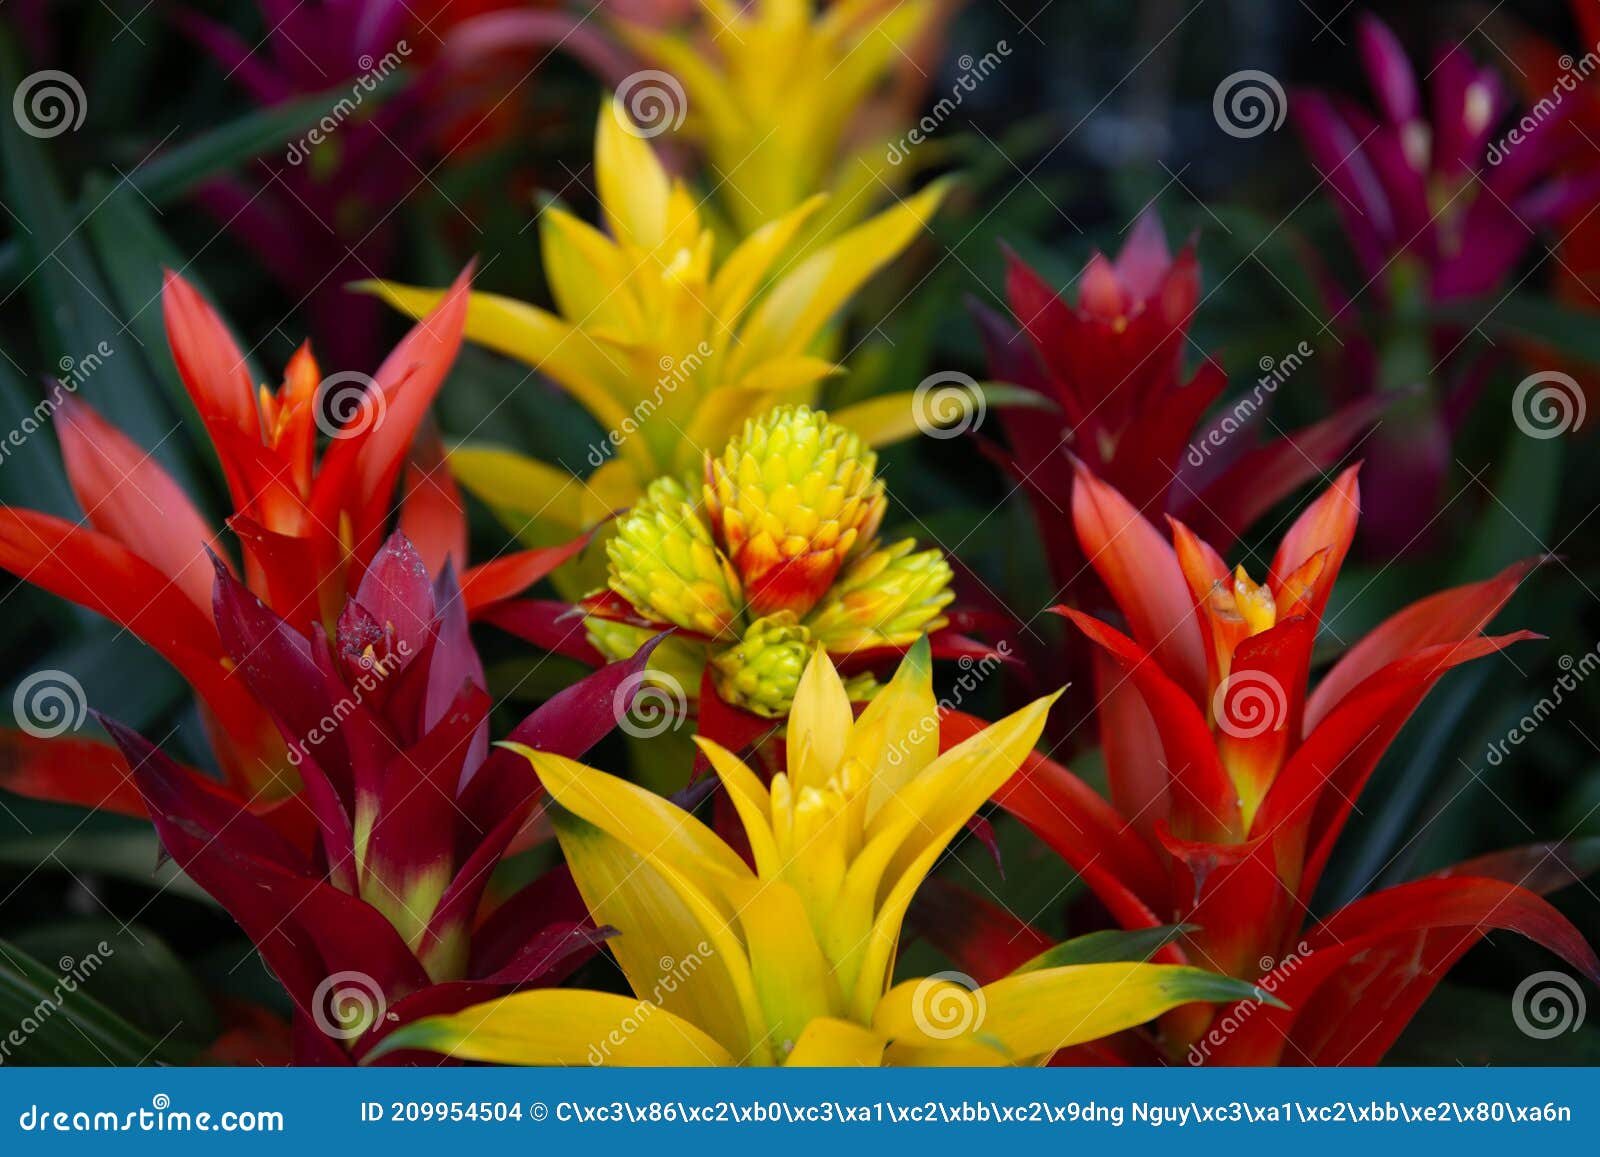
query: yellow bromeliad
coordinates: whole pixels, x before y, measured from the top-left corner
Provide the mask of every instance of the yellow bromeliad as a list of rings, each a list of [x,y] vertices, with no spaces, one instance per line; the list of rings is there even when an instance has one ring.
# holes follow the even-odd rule
[[[563,758],[522,748],[556,803],[555,832],[592,918],[619,931],[610,944],[635,997],[562,989],[525,992],[397,1029],[375,1052],[416,1047],[471,1060],[526,1064],[749,1065],[1009,1064],[1038,1061],[1056,1050],[1141,1024],[1176,1006],[1197,1001],[1271,1000],[1247,984],[1188,967],[1121,962],[1050,967],[1046,958],[977,990],[942,976],[892,983],[894,965],[906,909],[926,875],[977,809],[1012,775],[1039,736],[1055,696],[1040,699],[941,755],[926,642],[911,649],[893,680],[855,721],[846,690],[825,653],[813,653],[804,675],[787,736],[787,768],[767,786],[737,757],[703,737],[698,741],[742,820],[755,870],[713,831],[675,805],[633,784]]]
[[[707,661],[720,697],[738,707],[773,719],[788,714],[806,660],[818,645],[838,657],[876,648],[903,648],[947,623],[941,611],[953,600],[951,568],[939,550],[917,551],[911,538],[884,547],[876,538],[887,504],[874,453],[855,434],[805,406],[782,406],[752,421],[718,455],[705,457],[698,499],[677,478],[660,478],[618,523],[607,547],[609,592],[627,603],[627,616],[681,629],[652,660],[687,687],[696,688]],[[595,616],[589,620],[590,641],[612,658],[628,657],[655,631]],[[868,698],[875,685],[868,676],[852,683],[854,699]]]
[[[706,449],[719,449],[746,419],[784,401],[809,401],[838,367],[815,352],[820,334],[861,285],[911,243],[934,214],[945,190],[938,184],[876,216],[791,266],[780,261],[798,231],[826,199],[816,196],[758,228],[724,260],[716,261],[714,237],[687,188],[669,176],[615,100],[601,110],[594,167],[605,232],[554,206],[541,214],[542,261],[557,313],[493,294],[471,294],[466,336],[538,368],[571,394],[607,432],[587,456],[595,471],[580,484],[567,470],[498,449],[457,447],[450,456],[456,476],[520,532],[531,525],[536,543],[570,537],[638,499],[655,478],[694,471]],[[841,411],[836,418],[871,441],[904,437],[912,431],[910,392]],[[420,316],[442,292],[373,282],[366,287],[406,312]]]
[[[900,131],[910,111],[873,103],[900,69],[921,79],[934,71],[921,46],[930,45],[953,6],[946,0],[838,0],[822,6],[811,0],[700,0],[701,18],[670,32],[620,21],[618,33],[647,60],[681,85],[684,100],[682,134],[693,142],[710,167],[707,179],[733,238],[742,238],[798,207],[819,190],[834,194],[813,235],[830,236],[858,221],[896,187],[899,172],[888,160],[887,139]]]

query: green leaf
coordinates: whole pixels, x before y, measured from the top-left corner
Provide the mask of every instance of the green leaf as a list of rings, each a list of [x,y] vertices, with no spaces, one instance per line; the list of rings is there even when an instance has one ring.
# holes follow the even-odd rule
[[[1068,940],[1054,946],[1017,968],[1012,975],[1049,968],[1084,964],[1145,961],[1180,935],[1197,929],[1195,925],[1167,925],[1131,931],[1109,930],[1091,933]]]
[[[0,865],[30,870],[67,870],[75,875],[94,874],[133,882],[166,896],[182,897],[215,907],[215,901],[169,860],[161,861],[159,845],[153,831],[146,825],[132,831],[76,832],[64,839],[58,834],[6,838],[0,841]]]
[[[1495,302],[1481,300],[1448,307],[1437,312],[1446,320],[1479,327],[1497,342],[1506,338],[1530,341],[1552,353],[1600,366],[1600,326],[1596,326],[1593,313],[1536,294],[1513,294]]]
[[[350,93],[348,85],[248,114],[199,135],[141,163],[128,174],[125,184],[159,206],[180,200],[205,181],[231,171],[271,150],[295,139]],[[25,274],[24,254],[14,241],[0,247],[0,284],[13,284]],[[388,83],[366,98],[370,102],[382,101],[400,90],[400,85]],[[97,202],[92,195],[73,205],[69,215],[75,218]]]
[[[1506,993],[1486,991],[1445,983],[1427,1000],[1385,1057],[1385,1065],[1416,1066],[1600,1066],[1600,1028],[1587,1023],[1576,1030],[1543,1039],[1529,1037],[1513,1019],[1513,997]]]
[[[155,1039],[204,1047],[216,1037],[220,1026],[209,999],[174,951],[149,928],[102,918],[51,924],[29,928],[12,939],[15,945],[38,960],[77,964],[94,959],[101,961],[80,989]]]
[[[97,957],[75,958],[64,972],[36,960],[14,944],[0,940],[0,1023],[10,1027],[6,1036],[0,1036],[0,1058],[8,1064],[73,1066],[136,1066],[175,1060],[151,1037],[86,993],[84,984],[105,962]]]

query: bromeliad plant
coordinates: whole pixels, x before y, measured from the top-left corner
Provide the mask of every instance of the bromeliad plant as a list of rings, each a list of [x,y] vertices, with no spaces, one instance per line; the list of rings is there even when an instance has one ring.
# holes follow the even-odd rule
[[[669,175],[614,101],[602,109],[596,137],[595,175],[606,233],[553,206],[540,216],[544,269],[558,313],[490,294],[473,294],[467,310],[466,335],[541,370],[575,398],[607,433],[587,455],[594,472],[580,482],[566,469],[487,447],[458,447],[450,461],[461,483],[505,516],[509,527],[538,541],[564,540],[639,500],[655,478],[693,473],[707,450],[722,447],[747,420],[782,402],[810,402],[837,366],[813,350],[823,330],[859,287],[909,245],[936,210],[945,186],[936,185],[865,222],[790,268],[779,261],[806,220],[825,205],[821,195],[764,224],[723,260],[716,257],[715,239],[687,188]],[[870,441],[908,435],[912,424],[877,400],[835,416]],[[368,287],[414,317],[435,306],[443,293],[384,283]],[[912,412],[908,394],[898,410]]]
[[[717,455],[707,455],[697,493],[675,478],[660,478],[622,519],[608,544],[608,590],[590,601],[589,638],[604,655],[624,658],[664,630],[675,632],[659,651],[656,665],[687,686],[716,694],[728,704],[763,718],[780,719],[789,713],[806,662],[818,647],[840,660],[870,661],[947,625],[943,611],[953,599],[950,566],[938,549],[918,551],[912,538],[884,546],[877,537],[888,504],[873,454],[857,435],[804,406],[780,407],[754,420]],[[852,698],[863,701],[875,687],[870,674],[852,680]]]
[[[1538,894],[1577,879],[1566,849],[1546,846],[1503,853],[1367,896],[1308,926],[1308,908],[1338,836],[1383,752],[1434,684],[1452,668],[1533,636],[1524,631],[1486,637],[1482,632],[1530,568],[1518,565],[1489,580],[1427,597],[1393,616],[1353,646],[1310,688],[1312,648],[1360,513],[1356,470],[1347,470],[1294,522],[1259,583],[1175,519],[1170,544],[1125,497],[1080,465],[1072,506],[1080,544],[1121,611],[1127,633],[1078,610],[1058,607],[1096,646],[1097,709],[1110,789],[1109,805],[1063,767],[1037,756],[996,797],[1074,867],[1124,928],[1192,923],[1172,956],[1261,984],[1288,1005],[1236,1018],[1230,1032],[1211,1029],[1211,1010],[1186,1009],[1165,1019],[1161,1043],[1167,1055],[1217,1063],[1370,1064],[1380,1059],[1450,965],[1492,929],[1517,930],[1593,977],[1600,965],[1579,932]],[[946,741],[958,742],[980,725],[956,714],[946,720]]]
[[[858,222],[901,185],[901,171],[890,159],[889,142],[906,130],[934,67],[939,42],[955,5],[946,0],[847,0],[822,4],[809,0],[759,0],[746,6],[722,0],[700,0],[698,18],[668,31],[625,20],[614,22],[623,40],[666,77],[626,89],[629,106],[649,131],[661,132],[682,120],[682,133],[703,157],[711,198],[721,210],[720,232],[736,241],[801,207],[817,192],[830,193],[830,202],[812,232],[831,237]]]
[[[376,1052],[426,1048],[458,1058],[520,1064],[707,1065],[1016,1064],[1138,1024],[1185,1002],[1237,999],[1254,993],[1250,986],[1194,968],[1128,963],[1051,967],[1047,958],[976,991],[938,977],[892,983],[902,923],[913,895],[952,839],[1033,747],[1055,696],[1040,699],[942,755],[936,752],[937,708],[931,686],[929,647],[923,642],[910,651],[892,681],[855,721],[847,690],[825,653],[816,652],[807,665],[788,730],[788,767],[767,785],[734,755],[704,737],[699,742],[739,814],[755,867],[692,815],[639,787],[567,759],[522,748],[558,806],[553,822],[576,883],[594,917],[620,933],[610,944],[635,996],[565,989],[522,993],[397,1029]]]
[[[431,580],[416,548],[397,531],[372,562],[330,632],[317,623],[309,636],[259,600],[218,560],[215,569],[215,621],[238,684],[273,721],[301,776],[316,835],[310,849],[290,843],[279,830],[114,721],[102,720],[119,746],[166,849],[187,874],[235,917],[293,1001],[296,1062],[347,1065],[415,1017],[448,1012],[522,986],[558,982],[602,940],[560,872],[490,902],[493,870],[531,816],[541,790],[522,759],[487,745],[489,699],[452,567]],[[544,704],[511,732],[513,739],[545,751],[578,757],[614,727],[617,700],[642,660],[599,671]]]
[[[1074,489],[1073,460],[1081,460],[1138,506],[1179,516],[1224,548],[1283,499],[1337,461],[1378,412],[1372,403],[1353,405],[1288,436],[1264,436],[1268,414],[1257,404],[1213,410],[1229,384],[1220,366],[1209,358],[1187,379],[1183,362],[1200,293],[1200,269],[1192,240],[1173,258],[1156,212],[1142,214],[1115,260],[1095,252],[1081,273],[1076,304],[1070,304],[1015,254],[1009,254],[1006,290],[1015,325],[980,306],[976,311],[995,379],[1019,386],[1049,406],[1018,409],[996,394],[1007,447],[984,444],[1027,495],[1058,597],[1090,610],[1106,606],[1106,595],[1086,562],[1070,523]],[[1084,677],[1085,656],[1070,648],[1029,655],[1029,666],[1063,681]]]
[[[398,345],[373,376],[340,372],[324,379],[308,345],[292,357],[279,390],[257,387],[224,322],[183,278],[170,273],[163,294],[167,334],[180,376],[220,462],[233,512],[225,522],[239,542],[244,583],[307,639],[316,625],[332,631],[348,596],[357,590],[383,539],[402,471],[407,472],[400,520],[414,540],[427,573],[438,574],[448,559],[463,567],[466,535],[464,517],[447,473],[420,454],[407,461],[432,399],[442,385],[459,347],[467,293],[467,275]],[[80,523],[16,507],[0,507],[0,568],[115,621],[159,652],[192,685],[226,788],[257,809],[268,810],[296,792],[300,781],[269,713],[236,675],[213,611],[213,560],[224,555],[220,532],[148,453],[71,395],[62,395],[55,416],[67,474],[85,515]],[[144,814],[124,761],[106,745],[69,736],[50,739],[6,732],[3,786],[39,798]],[[463,604],[470,613],[527,588],[577,550],[571,546],[513,554],[465,572]],[[331,436],[319,457],[317,445],[322,430]]]

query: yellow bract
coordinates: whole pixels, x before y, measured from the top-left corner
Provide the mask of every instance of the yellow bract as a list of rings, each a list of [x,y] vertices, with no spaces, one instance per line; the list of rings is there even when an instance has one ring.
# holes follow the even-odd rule
[[[864,282],[907,247],[923,230],[945,194],[939,183],[874,217],[796,263],[781,260],[799,230],[826,200],[812,196],[757,228],[722,261],[715,260],[715,238],[689,189],[669,175],[616,101],[602,109],[595,144],[595,170],[605,232],[554,206],[541,215],[542,257],[556,312],[492,294],[471,294],[466,336],[537,368],[570,393],[607,432],[586,454],[594,473],[581,484],[567,471],[489,447],[457,447],[450,457],[459,480],[519,529],[552,525],[566,533],[586,528],[635,500],[653,479],[697,472],[704,452],[721,448],[746,420],[782,402],[813,400],[820,383],[838,368],[814,350],[824,329]],[[442,292],[376,281],[364,286],[408,314],[422,315]],[[837,417],[871,441],[875,424],[902,436],[904,423],[884,420],[882,404],[864,412],[867,428],[853,426],[848,410]]]
[[[560,808],[555,827],[574,880],[596,922],[619,930],[610,944],[637,1000],[586,992],[538,992],[516,995],[396,1030],[380,1049],[427,1048],[462,1058],[532,1064],[741,1064],[1018,1063],[1141,1023],[1181,1003],[1246,996],[1250,988],[1192,968],[1126,963],[1036,968],[975,990],[939,977],[891,985],[894,961],[907,908],[930,869],[982,803],[1012,775],[1038,738],[1055,697],[1042,698],[941,755],[926,641],[913,648],[890,683],[855,721],[845,688],[824,653],[814,654],[801,681],[787,733],[787,768],[767,785],[734,755],[708,740],[698,740],[743,824],[755,869],[698,819],[636,785],[560,757],[521,748]]]
[[[886,138],[899,129],[900,115],[873,118],[871,102],[898,69],[914,72],[918,49],[949,5],[942,0],[840,0],[821,6],[810,0],[755,0],[750,4],[702,0],[703,17],[684,30],[667,32],[620,22],[622,38],[682,86],[685,99],[683,134],[693,141],[708,164],[707,186],[713,186],[735,237],[747,236],[766,222],[781,217],[821,190],[835,194],[815,230],[823,236],[838,232],[857,221],[892,190],[897,174],[887,158]]]

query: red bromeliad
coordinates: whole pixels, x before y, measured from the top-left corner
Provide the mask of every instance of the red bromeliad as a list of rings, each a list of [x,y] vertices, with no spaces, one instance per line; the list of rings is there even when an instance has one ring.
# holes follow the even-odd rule
[[[986,310],[978,311],[994,378],[1032,389],[1054,405],[1058,423],[1037,408],[1000,410],[1010,451],[988,447],[1028,495],[1059,596],[1092,609],[1106,603],[1070,529],[1075,455],[1141,507],[1178,515],[1224,547],[1280,501],[1334,463],[1377,414],[1372,404],[1355,405],[1285,438],[1261,439],[1264,414],[1253,406],[1242,430],[1238,413],[1228,408],[1204,421],[1229,384],[1220,366],[1208,359],[1190,379],[1184,376],[1184,354],[1200,293],[1200,273],[1193,241],[1172,257],[1158,218],[1152,210],[1141,217],[1115,261],[1096,252],[1081,274],[1078,303],[1072,306],[1014,254],[1010,254],[1006,295],[1021,331]],[[1030,664],[1060,663],[1059,655],[1030,657]],[[1055,679],[1077,674],[1070,663]]]
[[[400,519],[429,575],[464,562],[466,529],[459,497],[432,446],[406,463],[419,428],[459,349],[467,299],[466,273],[436,310],[409,332],[374,375],[335,374],[324,381],[308,346],[293,356],[280,390],[257,389],[222,319],[177,275],[169,274],[164,293],[166,327],[176,365],[221,463],[234,512],[226,523],[240,543],[243,583],[306,639],[317,624],[332,631],[348,596],[359,587],[382,541],[402,471],[407,473]],[[213,552],[221,553],[220,533],[152,457],[83,403],[61,397],[57,423],[67,474],[86,516],[80,523],[15,507],[0,507],[0,568],[114,620],[160,653],[193,686],[226,788],[265,811],[297,790],[288,749],[266,710],[238,676],[213,615]],[[0,735],[0,786],[38,798],[144,814],[124,762],[110,746],[78,738],[41,739],[11,731]],[[572,554],[579,544],[507,556],[466,572],[461,585],[465,611],[472,613],[531,585]],[[315,451],[319,427],[332,435],[320,459]]]
[[[295,1060],[300,1063],[352,1063],[391,1031],[417,1017],[450,1012],[528,985],[558,983],[602,941],[564,871],[553,873],[496,902],[486,892],[495,868],[531,815],[542,793],[525,759],[487,744],[488,697],[452,566],[431,580],[415,547],[397,531],[374,559],[330,632],[317,623],[309,637],[258,599],[217,561],[214,598],[216,628],[241,687],[273,721],[300,774],[316,833],[310,853],[227,794],[185,771],[134,732],[102,718],[124,755],[167,852],[238,921],[295,1003]],[[549,700],[510,733],[514,741],[576,759],[609,731],[649,652],[607,667]]]
[[[1192,1063],[1366,1064],[1379,1060],[1449,966],[1489,930],[1510,929],[1531,937],[1593,977],[1600,963],[1576,929],[1538,895],[1577,878],[1565,848],[1545,846],[1503,853],[1370,895],[1308,926],[1308,907],[1337,838],[1381,755],[1432,686],[1450,669],[1535,635],[1481,633],[1531,567],[1518,564],[1492,579],[1432,595],[1399,612],[1354,645],[1310,688],[1312,649],[1331,590],[1354,535],[1360,503],[1354,467],[1343,474],[1294,522],[1259,584],[1175,519],[1170,544],[1123,495],[1080,465],[1071,509],[1082,548],[1122,613],[1127,633],[1081,611],[1058,607],[1095,645],[1099,720],[1110,788],[1109,804],[1062,766],[1038,756],[995,797],[1072,865],[1120,923],[1131,929],[1176,922],[1189,926],[1170,955],[1260,984],[1287,1004],[1286,1010],[1258,1007],[1215,1030],[1210,1009],[1180,1009],[1164,1020],[1161,1044],[1170,1058],[1188,1052]],[[951,946],[970,962],[1013,954],[991,921],[981,943]],[[959,742],[978,724],[956,712],[946,718],[944,742]],[[1026,956],[1034,935],[1014,926],[1007,935]]]

